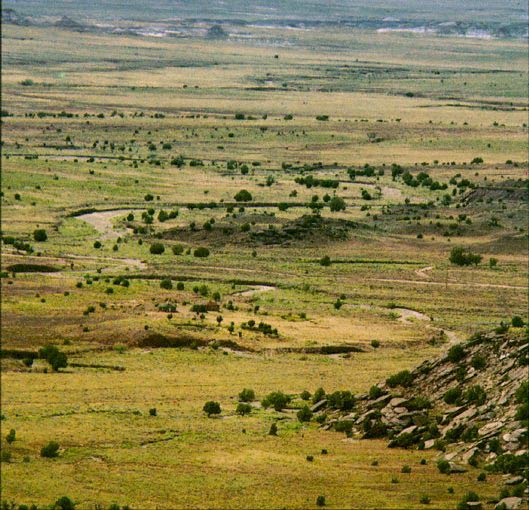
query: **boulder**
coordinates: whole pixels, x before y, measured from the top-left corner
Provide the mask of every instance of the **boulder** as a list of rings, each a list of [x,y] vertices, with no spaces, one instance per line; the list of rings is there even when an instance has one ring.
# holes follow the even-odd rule
[[[518,497],[509,497],[501,499],[495,507],[495,509],[499,509],[514,510],[518,508],[522,505],[522,498]]]
[[[310,409],[312,412],[316,412],[322,409],[327,405],[327,400],[325,399],[323,399],[313,405]]]
[[[462,473],[466,473],[467,471],[467,469],[462,466],[458,465],[454,463],[450,462],[449,465],[450,463],[449,473],[454,474]]]
[[[508,485],[517,485],[523,482],[524,480],[525,479],[521,476],[516,476],[505,481],[505,484]]]

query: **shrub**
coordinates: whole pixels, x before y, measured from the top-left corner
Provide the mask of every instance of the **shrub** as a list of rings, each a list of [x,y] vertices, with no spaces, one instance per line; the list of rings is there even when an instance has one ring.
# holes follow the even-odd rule
[[[457,505],[457,510],[470,510],[472,507],[467,504],[470,502],[479,502],[479,497],[476,493],[472,492],[468,492]]]
[[[524,403],[517,407],[515,418],[517,420],[529,420],[529,403],[527,402]]]
[[[453,264],[461,266],[468,266],[473,264],[477,266],[482,260],[482,256],[468,251],[461,247],[454,247],[451,251],[449,258],[450,262]]]
[[[43,446],[40,453],[41,457],[50,458],[54,458],[58,456],[58,451],[60,447],[58,443],[54,441],[50,441],[47,445]]]
[[[517,403],[527,403],[529,400],[529,381],[525,381],[521,383],[521,384],[518,388],[515,393],[515,398]]]
[[[413,381],[413,377],[409,370],[404,370],[387,378],[386,382],[389,387],[393,388],[397,386],[409,387]]]
[[[269,430],[268,435],[277,436],[278,429],[276,423],[272,423]]]
[[[0,462],[4,463],[8,463],[11,462],[12,455],[11,452],[10,452],[6,450],[2,450],[0,453]]]
[[[329,256],[325,256],[321,258],[319,262],[321,266],[322,266],[326,267],[331,265],[331,260]]]
[[[431,501],[430,497],[426,495],[422,495],[420,499],[420,503],[423,504],[430,504],[431,502]]]
[[[309,407],[305,406],[299,410],[296,415],[298,420],[301,422],[308,422],[312,419],[313,414]]]
[[[253,389],[244,388],[238,395],[239,401],[244,402],[249,402],[255,400],[255,393]]]
[[[291,397],[279,391],[277,391],[269,394],[262,400],[262,404],[264,408],[273,407],[277,411],[281,411],[291,402]]]
[[[445,474],[449,474],[450,472],[450,463],[447,461],[442,459],[437,462],[437,467],[440,473]]]
[[[331,212],[337,212],[342,211],[346,209],[346,205],[344,200],[338,196],[334,196],[329,202],[329,205]]]
[[[326,500],[325,496],[321,495],[319,495],[316,499],[316,505],[320,507],[322,507],[326,505]]]
[[[48,238],[46,231],[43,229],[36,229],[33,233],[33,237],[36,242],[45,242]]]
[[[149,415],[152,416],[157,416],[157,410],[156,408],[152,408],[150,409],[149,410]]]
[[[244,189],[243,189],[236,193],[234,197],[234,199],[238,202],[249,202],[253,200],[253,198],[250,192]]]
[[[173,246],[172,247],[172,251],[174,255],[181,255],[184,251],[184,250],[183,246],[179,245],[175,245]]]
[[[346,434],[348,437],[352,434],[352,430],[353,422],[348,420],[341,420],[343,421],[338,421],[334,423],[334,430],[338,432],[342,432]]]
[[[171,279],[167,278],[161,280],[160,285],[161,288],[167,290],[171,290],[173,287]]]
[[[60,351],[57,347],[52,345],[47,345],[49,346],[44,347],[39,350],[39,357],[46,360],[51,366],[54,371],[57,371],[61,368],[66,368],[68,363],[66,354]]]
[[[477,481],[481,482],[486,481],[486,473],[482,472],[478,475],[477,480]]]
[[[99,241],[95,241],[93,245],[94,248],[96,249],[100,249],[102,247],[102,243]]]
[[[11,429],[9,433],[6,436],[6,442],[10,444],[15,441],[16,437],[16,433],[15,429]]]
[[[456,404],[459,400],[461,398],[462,392],[461,388],[457,387],[455,387],[448,390],[447,391],[444,395],[443,399],[444,399],[445,403],[450,404],[448,405]]]
[[[486,365],[486,361],[484,357],[484,356],[477,354],[472,357],[471,361],[471,365],[474,369],[479,370],[483,369]]]
[[[221,407],[219,403],[214,401],[209,401],[205,403],[203,407],[203,411],[210,417],[211,415],[220,414],[221,412]]]
[[[340,410],[345,411],[352,410],[355,404],[355,400],[354,395],[352,395],[350,391],[337,391],[333,393],[328,395],[327,398],[329,407]]]
[[[384,394],[384,390],[383,390],[379,387],[375,385],[372,385],[369,391],[369,398],[372,399],[377,399],[383,395]]]
[[[315,404],[319,402],[323,399],[324,399],[326,394],[324,389],[321,387],[315,391],[315,392],[312,398],[312,403]]]
[[[165,249],[164,245],[161,243],[154,243],[150,246],[149,250],[151,254],[159,255],[164,253]]]
[[[452,346],[448,351],[447,356],[448,360],[454,363],[458,363],[460,361],[464,358],[466,353],[465,350],[461,344],[459,344]]]
[[[56,508],[57,507],[61,510],[74,510],[75,508],[75,504],[69,497],[65,496],[60,497],[55,503]]]
[[[194,250],[193,254],[195,257],[204,258],[208,257],[210,254],[210,252],[208,248],[203,247],[199,247]]]
[[[371,342],[371,346],[376,349],[380,347],[380,341],[378,340],[372,340]]]
[[[177,287],[176,285],[177,290],[181,291],[184,290],[185,286],[183,282],[177,282]]]
[[[485,403],[487,396],[485,391],[482,387],[478,385],[474,385],[467,389],[464,395],[465,400],[469,402],[469,403],[473,403],[477,405],[481,405]]]
[[[236,413],[242,416],[249,414],[250,414],[252,410],[252,406],[250,404],[244,403],[243,404],[242,402],[238,404],[236,409]]]
[[[304,390],[300,395],[300,397],[301,399],[306,401],[310,400],[311,396],[310,392],[306,390]]]
[[[520,328],[524,326],[524,322],[522,318],[518,316],[516,316],[512,318],[511,322],[513,327],[515,327]]]

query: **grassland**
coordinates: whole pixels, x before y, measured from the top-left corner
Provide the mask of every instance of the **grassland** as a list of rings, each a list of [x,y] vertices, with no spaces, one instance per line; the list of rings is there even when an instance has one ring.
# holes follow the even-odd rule
[[[11,452],[11,462],[2,462],[2,499],[42,507],[67,494],[83,509],[115,504],[141,508],[308,508],[323,494],[330,508],[422,508],[421,496],[429,495],[432,508],[454,508],[465,492],[473,489],[486,501],[498,496],[501,479],[490,475],[486,484],[477,481],[478,469],[456,476],[441,475],[435,466],[436,452],[388,449],[382,441],[363,441],[296,421],[300,392],[319,388],[364,392],[379,381],[441,352],[449,343],[518,315],[527,320],[527,93],[526,43],[514,40],[480,41],[384,33],[314,30],[285,35],[275,28],[254,28],[254,35],[267,41],[283,38],[280,46],[196,39],[154,39],[3,25],[2,150],[2,349],[33,352],[52,343],[68,354],[70,367],[53,374],[40,359],[31,368],[11,357],[2,358],[2,450]],[[258,399],[277,389],[296,396],[292,409],[279,413],[256,405],[249,417],[234,414],[241,389],[254,388]],[[458,267],[448,261],[453,246],[464,246],[484,257],[478,267]],[[392,164],[417,177],[423,171],[447,189],[407,186]],[[39,449],[51,439],[61,443],[59,458],[40,458]],[[201,409],[207,399],[221,402],[222,417],[209,419]],[[251,321],[268,323],[278,334],[267,334],[246,326]],[[335,187],[305,186],[299,178],[333,181]],[[343,198],[346,210],[330,211],[332,196]],[[234,197],[242,188],[251,192],[252,201],[238,203]],[[30,244],[33,252],[17,249],[6,237]],[[30,265],[51,266],[53,272],[27,272]],[[46,229],[47,241],[34,241],[34,229]],[[179,211],[175,217],[159,222],[159,211]],[[13,427],[18,439],[10,445],[3,438]],[[209,257],[194,257],[196,247],[208,247]],[[195,313],[191,306],[209,304],[213,311]],[[164,254],[150,253],[154,243],[164,243]],[[279,437],[267,435],[273,422],[278,422]],[[152,223],[141,217],[152,207]],[[413,467],[409,474],[399,472],[404,464]],[[172,289],[159,287],[170,278]]]

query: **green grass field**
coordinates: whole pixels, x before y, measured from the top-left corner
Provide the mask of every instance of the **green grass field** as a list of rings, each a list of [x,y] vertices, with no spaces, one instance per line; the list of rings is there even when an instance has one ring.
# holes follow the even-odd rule
[[[410,368],[479,330],[488,330],[517,315],[527,319],[527,43],[517,39],[483,40],[339,29],[284,32],[272,27],[249,28],[252,41],[141,37],[2,25],[2,350],[2,501],[47,507],[66,494],[80,509],[109,508],[112,503],[138,508],[312,508],[321,494],[330,508],[411,509],[427,507],[453,509],[468,490],[477,491],[488,510],[503,484],[499,475],[478,483],[479,466],[459,475],[441,475],[436,467],[437,451],[388,449],[384,441],[353,438],[296,420],[302,390],[349,390],[360,394],[397,371]],[[253,388],[258,400],[277,389],[295,396],[291,408],[279,413],[255,404],[249,416],[236,415],[237,395],[244,388]],[[11,351],[33,353],[52,343],[68,354],[69,366],[57,373],[39,359],[29,367]],[[459,245],[483,256],[477,267],[450,264],[450,250]],[[61,445],[57,459],[41,458],[40,449],[51,440]],[[221,403],[222,416],[208,418],[201,409],[208,399]],[[407,185],[405,174],[440,185]],[[244,188],[252,199],[238,202],[234,196]],[[47,240],[35,241],[35,229],[45,229]],[[200,246],[209,250],[207,258],[193,255]],[[278,437],[267,435],[272,423],[278,423]],[[11,429],[17,430],[14,443],[4,439]],[[164,245],[161,255],[150,251],[157,242]],[[277,39],[285,45],[256,44]]]

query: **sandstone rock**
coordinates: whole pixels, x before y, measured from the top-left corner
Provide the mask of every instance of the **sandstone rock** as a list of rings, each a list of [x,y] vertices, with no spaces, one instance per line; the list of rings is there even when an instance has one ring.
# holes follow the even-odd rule
[[[392,398],[390,402],[389,403],[390,406],[395,407],[399,407],[406,402],[407,402],[407,399],[403,398]]]
[[[516,476],[505,481],[505,484],[508,485],[518,485],[518,484],[523,482],[524,478],[521,476]]]
[[[413,425],[404,429],[399,433],[397,437],[403,435],[403,434],[412,433],[418,429],[419,428],[415,425]]]
[[[472,501],[474,502],[467,502],[466,504],[468,509],[477,510],[482,510],[482,503],[478,501],[476,502]]]
[[[500,508],[504,508],[507,510],[514,510],[520,507],[522,503],[522,499],[518,497],[509,497],[501,499],[495,507],[496,509]]]
[[[456,474],[459,473],[466,473],[467,471],[467,469],[462,466],[458,465],[454,463],[450,462],[449,474],[450,473]]]
[[[424,449],[430,449],[434,447],[435,441],[434,439],[431,439],[424,442]]]
[[[316,412],[324,408],[327,404],[327,400],[326,399],[322,399],[324,400],[321,400],[312,406],[310,409],[312,412]]]

